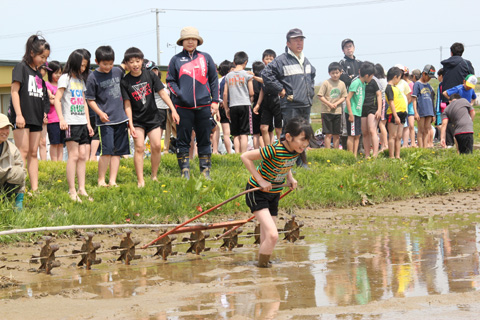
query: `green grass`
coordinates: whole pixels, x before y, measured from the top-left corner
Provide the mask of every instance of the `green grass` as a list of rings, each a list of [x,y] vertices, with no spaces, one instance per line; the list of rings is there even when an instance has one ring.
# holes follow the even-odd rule
[[[198,206],[205,210],[243,191],[249,175],[237,155],[213,156],[212,181],[194,178],[187,182],[180,178],[175,155],[167,155],[162,158],[159,175],[160,183],[148,180],[150,165],[148,158],[145,162],[146,187],[138,190],[132,159],[123,159],[118,176],[119,188],[100,188],[96,186],[97,163],[87,163],[87,191],[96,201],[79,203],[72,202],[68,196],[64,162],[40,162],[39,177],[39,192],[25,198],[25,209],[21,212],[14,212],[12,201],[4,201],[0,207],[0,230],[16,228],[78,224],[101,224],[124,223],[128,220],[132,223],[177,223],[198,214]],[[386,201],[420,197],[451,192],[478,189],[480,185],[480,151],[475,151],[473,155],[457,155],[453,149],[437,150],[402,149],[401,160],[389,160],[384,153],[374,160],[356,160],[351,153],[339,150],[316,149],[307,152],[312,170],[296,169],[295,177],[299,183],[299,189],[281,200],[281,207],[290,211],[300,208],[339,207],[354,206],[364,203],[380,203]],[[217,221],[226,217],[233,217],[236,212],[249,212],[242,196],[209,215],[208,219]],[[192,177],[199,177],[198,159],[192,162]]]

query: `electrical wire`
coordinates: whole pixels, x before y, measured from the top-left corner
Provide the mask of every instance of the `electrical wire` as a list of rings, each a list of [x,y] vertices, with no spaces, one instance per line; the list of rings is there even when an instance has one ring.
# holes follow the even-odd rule
[[[252,9],[245,9],[241,8],[233,9],[202,9],[168,8],[161,8],[162,11],[196,12],[262,12],[285,11],[291,11],[319,9],[336,8],[351,6],[360,6],[380,4],[387,3],[405,1],[403,0],[373,0],[371,1],[341,3],[325,5],[305,6],[301,7],[299,6],[295,7],[279,8],[266,8],[262,9],[258,8]]]

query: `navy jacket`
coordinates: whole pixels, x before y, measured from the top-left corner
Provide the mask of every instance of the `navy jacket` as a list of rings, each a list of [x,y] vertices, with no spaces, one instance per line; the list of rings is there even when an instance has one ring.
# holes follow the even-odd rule
[[[280,99],[281,108],[292,108],[311,107],[314,95],[314,87],[315,69],[305,57],[303,67],[300,64],[297,59],[288,53],[288,48],[286,48],[286,52],[274,59],[262,72],[262,77],[264,81],[265,90],[267,94],[278,95],[284,88],[286,92],[285,98]],[[293,96],[293,101],[287,101],[287,96]]]
[[[444,70],[443,87],[444,91],[456,86],[462,84],[468,74],[474,74],[474,69],[470,61],[464,59],[460,56],[452,56],[445,60],[441,61]]]
[[[339,62],[342,67],[343,71],[340,77],[340,81],[341,79],[345,84],[347,88],[348,89],[351,83],[355,77],[359,76],[360,72],[360,69],[362,62],[358,60],[357,60],[354,55],[354,59],[352,59],[346,56],[344,56],[344,58]]]
[[[195,50],[191,57],[187,50],[184,50],[173,57],[169,63],[166,81],[169,88],[172,94],[172,102],[177,107],[191,109],[208,106],[213,102],[219,102],[218,79],[217,71],[213,60],[209,54]]]

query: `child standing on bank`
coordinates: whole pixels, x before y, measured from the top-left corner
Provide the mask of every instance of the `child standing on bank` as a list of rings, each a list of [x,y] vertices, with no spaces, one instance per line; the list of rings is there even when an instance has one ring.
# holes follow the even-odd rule
[[[219,106],[219,110],[217,114],[217,122],[219,121],[221,125],[223,134],[223,140],[224,144],[227,154],[232,154],[232,149],[230,137],[231,132],[230,129],[230,121],[226,115],[225,109],[223,101],[223,97],[225,85],[226,76],[229,72],[233,71],[235,67],[233,63],[225,59],[218,67],[218,72],[221,77],[219,80],[219,93],[220,99]],[[217,139],[218,139],[220,134],[218,130],[213,134],[218,136]]]
[[[256,81],[252,81],[254,91],[253,104],[252,122],[253,141],[254,149],[258,149],[265,146],[264,140],[261,136],[261,121],[262,111],[263,111],[261,107],[263,102],[264,97],[264,93],[262,89],[262,83]],[[254,75],[254,79],[261,79],[261,73],[265,67],[265,63],[257,61],[252,64],[252,70]],[[272,126],[272,132],[273,130],[273,124]]]
[[[65,131],[60,129],[59,119],[57,114],[55,110],[54,102],[56,93],[57,92],[58,82],[59,79],[63,73],[63,69],[61,65],[58,61],[51,61],[48,65],[47,73],[48,77],[48,82],[46,82],[47,90],[49,96],[50,104],[50,110],[47,115],[48,121],[47,128],[48,136],[50,143],[50,157],[51,161],[63,161],[63,152],[65,137]]]
[[[268,145],[262,149],[249,151],[243,154],[241,158],[246,168],[252,175],[247,184],[246,190],[258,187],[263,189],[246,194],[246,202],[260,224],[260,243],[258,263],[258,267],[268,267],[270,258],[278,239],[278,231],[276,226],[276,222],[278,213],[278,203],[282,189],[277,186],[284,184],[286,180],[292,190],[297,187],[297,182],[293,177],[291,170],[300,154],[305,150],[313,136],[313,131],[309,123],[304,120],[298,119],[292,119],[285,125],[285,140],[278,141],[272,145]],[[253,161],[262,160],[259,166],[256,169]]]
[[[95,61],[99,67],[88,76],[86,97],[91,109],[96,113],[95,120],[98,134],[101,142],[100,149],[100,157],[98,163],[98,186],[106,187],[109,186],[117,186],[116,181],[118,171],[121,157],[130,153],[127,123],[128,118],[124,110],[120,86],[120,82],[124,75],[123,69],[114,66],[115,53],[110,46],[99,46],[95,52]],[[106,183],[106,175],[108,168],[110,168],[109,183]]]
[[[227,117],[231,120],[231,133],[234,137],[234,144],[235,152],[240,154],[247,151],[248,137],[250,130],[249,116],[254,94],[252,81],[253,76],[244,70],[248,62],[248,55],[242,51],[235,54],[234,59],[235,69],[225,76],[226,80],[224,92],[223,102]]]
[[[71,53],[66,63],[64,72],[58,82],[58,88],[55,97],[54,105],[60,121],[60,129],[66,130],[66,134],[65,139],[68,153],[68,157],[66,171],[70,197],[73,201],[82,202],[79,195],[87,197],[89,201],[94,201],[87,193],[85,189],[85,176],[87,155],[86,150],[86,146],[89,142],[88,137],[94,134],[91,125],[85,98],[85,84],[83,79],[88,70],[86,70],[88,62],[84,57],[82,49],[77,49]],[[75,187],[75,174],[77,175],[78,183],[78,193]]]
[[[442,118],[441,141],[442,147],[446,148],[446,132],[448,123],[452,123],[454,127],[454,135],[457,142],[457,149],[460,154],[469,154],[473,152],[473,120],[475,115],[475,111],[470,103],[459,95],[455,93],[451,95],[451,101],[444,111]]]
[[[369,62],[364,62],[360,68],[360,76],[350,83],[349,92],[346,101],[346,106],[345,110],[347,121],[347,132],[348,136],[347,145],[348,151],[352,152],[357,157],[358,148],[361,134],[361,121],[363,102],[364,104],[366,82],[367,84],[372,80],[374,73],[374,65]]]
[[[431,65],[426,65],[423,70],[421,78],[414,84],[412,96],[415,118],[418,126],[418,146],[421,148],[426,148],[428,147],[431,128],[431,124],[433,120],[434,113],[433,98],[434,96],[433,89],[428,82],[429,82],[431,78],[436,78],[435,73],[435,68]]]
[[[400,158],[400,152],[403,128],[407,114],[407,101],[403,94],[396,86],[402,78],[403,72],[399,67],[391,67],[387,73],[387,79],[388,83],[385,92],[385,98],[388,103],[389,107],[387,111],[387,118],[389,137],[389,158]]]
[[[339,79],[342,73],[342,68],[340,64],[336,62],[329,64],[328,71],[331,78],[323,82],[318,92],[318,97],[322,103],[321,108],[322,128],[322,132],[325,136],[325,148],[330,150],[332,139],[333,137],[333,148],[338,150],[341,131],[341,125],[342,105],[347,96],[347,91],[344,82]]]
[[[362,109],[362,113],[361,124],[364,150],[366,159],[370,158],[370,151],[373,151],[372,157],[377,157],[379,148],[379,140],[377,130],[379,121],[381,118],[382,107],[383,101],[380,81],[374,75],[371,81],[366,84],[364,103]],[[373,66],[373,67],[375,71],[375,66]]]
[[[27,41],[26,46],[26,51],[21,62],[15,66],[12,72],[11,101],[8,113],[10,121],[14,127],[13,135],[16,147],[19,149],[22,157],[23,164],[27,166],[32,191],[38,190],[38,164],[37,151],[39,147],[43,123],[50,106],[46,85],[39,70],[40,66],[44,64],[50,53],[50,45],[42,38],[36,35],[31,35]]]
[[[143,53],[139,48],[131,47],[125,51],[124,60],[127,67],[130,71],[121,81],[121,87],[125,110],[126,114],[129,119],[129,128],[135,144],[134,163],[137,176],[137,184],[140,189],[145,186],[143,174],[143,160],[145,148],[145,137],[148,135],[151,147],[151,180],[157,181],[157,173],[161,158],[161,150],[160,119],[153,92],[157,92],[170,109],[175,123],[178,125],[180,118],[169,97],[165,90],[160,78],[151,71],[147,70],[142,70],[144,57]]]

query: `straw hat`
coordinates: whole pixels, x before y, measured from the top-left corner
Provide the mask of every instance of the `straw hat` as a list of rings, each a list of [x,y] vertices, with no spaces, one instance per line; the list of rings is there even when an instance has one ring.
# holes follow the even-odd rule
[[[203,43],[203,39],[199,35],[198,29],[197,29],[194,27],[185,27],[181,30],[180,37],[177,41],[177,45],[182,46],[182,44],[183,40],[191,38],[197,39],[198,41],[198,46],[202,45]]]

